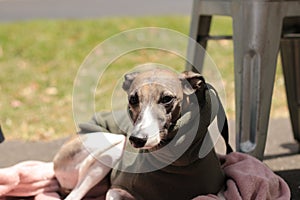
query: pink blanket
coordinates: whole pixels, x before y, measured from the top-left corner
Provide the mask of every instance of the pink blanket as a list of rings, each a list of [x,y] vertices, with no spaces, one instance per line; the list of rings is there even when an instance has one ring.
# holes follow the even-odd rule
[[[225,199],[244,200],[258,200],[262,199],[283,200],[289,200],[291,195],[290,190],[286,182],[282,178],[275,174],[266,166],[260,161],[251,156],[241,153],[233,152],[226,156],[219,156],[221,161],[224,172],[227,177],[226,185],[225,189],[223,193]],[[200,196],[194,199],[197,200],[214,200],[219,198],[214,195],[210,195],[208,196]]]
[[[226,199],[244,200],[261,199],[274,199],[283,200],[290,199],[290,191],[288,186],[285,181],[274,173],[260,161],[248,155],[235,152],[225,156],[220,156],[222,167],[227,177],[226,185],[223,194]],[[36,161],[26,161],[11,167],[0,169],[0,200],[5,200],[5,196],[14,196],[18,197],[25,196],[31,196],[36,200],[55,200],[60,199],[57,192],[59,187],[54,175],[53,164]],[[104,184],[98,184],[93,190],[101,191],[98,198],[85,198],[88,199],[103,199],[107,188],[107,182],[100,181]],[[196,200],[210,200],[219,199],[219,197],[212,195],[205,196],[199,196],[194,199]]]

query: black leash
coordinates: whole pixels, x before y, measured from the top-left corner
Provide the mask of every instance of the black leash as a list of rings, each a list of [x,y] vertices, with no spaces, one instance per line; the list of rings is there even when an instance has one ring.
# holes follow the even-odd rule
[[[1,128],[1,124],[0,127],[0,143],[1,143],[5,140],[4,135]]]
[[[217,117],[218,123],[218,128],[221,133],[222,136],[225,142],[226,148],[226,154],[228,154],[232,152],[233,152],[233,150],[230,144],[229,143],[229,134],[228,121],[226,116],[225,113],[223,106],[220,101],[220,108],[219,108]],[[221,122],[223,121],[218,119],[220,119],[219,114],[221,117],[224,116],[224,123]]]

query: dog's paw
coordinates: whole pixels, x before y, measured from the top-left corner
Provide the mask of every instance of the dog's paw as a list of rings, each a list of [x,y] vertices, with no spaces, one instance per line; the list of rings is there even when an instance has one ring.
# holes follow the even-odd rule
[[[109,189],[106,195],[106,200],[135,200],[135,199],[130,193],[125,190],[117,188],[112,188],[114,189]]]

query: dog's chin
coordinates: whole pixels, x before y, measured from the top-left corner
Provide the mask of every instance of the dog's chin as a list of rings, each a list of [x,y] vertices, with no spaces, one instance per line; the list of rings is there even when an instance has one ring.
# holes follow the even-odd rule
[[[159,138],[161,137],[154,137],[156,138],[152,138],[148,141],[147,142],[143,147],[138,147],[133,143],[131,143],[132,146],[137,149],[144,150],[148,150],[152,151],[157,150],[163,147],[169,143],[170,141],[170,140]]]
[[[169,144],[169,142],[173,139],[160,139],[160,141],[155,145],[150,147],[144,148],[150,151],[153,151],[158,150],[164,147]]]
[[[161,139],[158,135],[154,137],[148,139],[147,144],[146,142],[145,146],[141,147],[141,149],[146,150],[150,150],[155,148],[160,144],[161,140]]]
[[[149,150],[155,147],[152,146],[145,146],[137,149],[145,150]]]
[[[156,144],[148,145],[146,145],[142,147],[137,147],[133,144],[131,144],[134,148],[142,150],[144,150],[152,152],[160,149],[166,146],[172,139],[160,139]]]

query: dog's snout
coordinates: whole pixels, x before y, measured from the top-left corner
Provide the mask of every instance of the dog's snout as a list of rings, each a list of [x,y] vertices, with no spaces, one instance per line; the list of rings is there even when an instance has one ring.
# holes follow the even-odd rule
[[[129,140],[131,143],[135,148],[139,148],[144,147],[147,141],[147,137],[139,138],[141,137],[131,136],[130,135]]]

